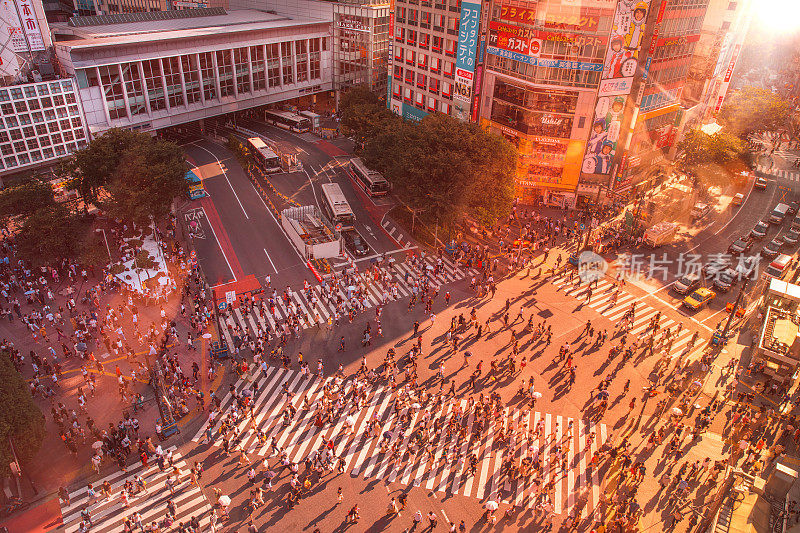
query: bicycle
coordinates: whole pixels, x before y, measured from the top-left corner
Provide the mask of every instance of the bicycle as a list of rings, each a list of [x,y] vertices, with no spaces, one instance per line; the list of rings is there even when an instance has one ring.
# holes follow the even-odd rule
[[[21,498],[17,497],[11,497],[8,502],[0,511],[0,516],[6,517],[14,513],[27,508],[30,506],[30,502],[24,502]]]

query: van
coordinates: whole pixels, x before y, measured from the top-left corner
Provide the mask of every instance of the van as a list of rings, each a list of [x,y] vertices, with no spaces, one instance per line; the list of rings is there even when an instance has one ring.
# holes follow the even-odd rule
[[[800,215],[796,217],[795,217],[791,225],[791,229],[798,230],[800,230]]]
[[[696,203],[692,209],[690,215],[693,219],[698,220],[704,217],[709,212],[711,208],[708,204],[702,203]]]
[[[770,215],[769,221],[774,224],[782,224],[787,213],[789,209],[788,205],[783,203],[779,203],[774,209]]]
[[[736,206],[741,206],[744,200],[744,195],[741,193],[736,193],[732,199],[731,201],[731,205]]]
[[[767,279],[772,278],[781,279],[788,269],[789,266],[792,262],[792,256],[785,254],[779,254],[764,271],[764,278]]]

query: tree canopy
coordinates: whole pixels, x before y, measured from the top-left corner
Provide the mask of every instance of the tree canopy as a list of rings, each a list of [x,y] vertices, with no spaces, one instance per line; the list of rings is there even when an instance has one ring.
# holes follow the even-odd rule
[[[9,441],[13,438],[14,448],[20,461],[24,463],[33,458],[39,450],[46,433],[45,421],[44,416],[33,400],[27,383],[14,367],[7,352],[3,351],[0,355],[0,403],[3,407],[0,411],[0,474],[5,476],[10,474],[9,464],[13,461],[13,455],[10,448]]]
[[[150,216],[160,220],[167,215],[172,200],[178,195],[186,192],[187,185],[184,179],[187,167],[182,150],[174,143],[152,137],[145,133],[113,128],[90,142],[88,146],[78,151],[64,167],[64,171],[73,177],[69,184],[71,188],[79,191],[85,203],[99,205],[118,217],[140,223],[149,221]],[[103,189],[108,195],[100,195]]]
[[[344,132],[364,143],[360,153],[367,165],[381,172],[393,183],[395,192],[400,199],[416,212],[423,221],[449,226],[455,224],[466,214],[483,224],[489,225],[509,215],[514,194],[513,181],[517,154],[514,147],[505,139],[485,131],[475,124],[463,123],[444,114],[430,114],[418,123],[405,122],[380,104],[375,96],[363,89],[351,89],[342,99],[342,127]]]
[[[743,138],[754,132],[765,130],[777,131],[786,128],[789,124],[794,108],[791,102],[768,90],[751,86],[745,87],[728,97],[719,114],[719,119],[730,132]]]
[[[55,204],[51,206],[40,208],[24,220],[16,239],[19,255],[35,266],[43,265],[66,258],[72,258],[77,256],[82,247],[81,243],[85,235],[87,227],[83,220],[71,213],[61,204]]]
[[[684,164],[689,165],[712,163],[724,164],[741,156],[745,149],[743,141],[734,135],[723,130],[713,135],[709,135],[699,129],[692,129],[687,131],[683,139],[678,145],[678,149],[684,153]]]
[[[49,183],[38,179],[32,179],[14,187],[10,187],[0,192],[0,222],[7,223],[10,218],[16,216],[26,217],[43,208],[55,206],[54,192]]]

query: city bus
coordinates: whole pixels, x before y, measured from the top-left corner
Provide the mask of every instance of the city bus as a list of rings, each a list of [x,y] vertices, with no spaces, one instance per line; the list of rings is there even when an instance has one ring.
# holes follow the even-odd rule
[[[354,228],[355,216],[338,183],[325,183],[321,185],[323,198],[322,209],[333,224],[342,226],[338,229],[345,230]]]
[[[281,158],[271,150],[262,138],[258,137],[252,137],[247,140],[247,145],[254,162],[261,170],[267,173],[277,172],[281,170]]]
[[[368,169],[360,158],[353,158],[350,162],[350,170],[356,180],[367,193],[371,196],[382,196],[387,195],[391,187],[390,184],[379,172]]]
[[[267,122],[284,129],[299,133],[308,132],[311,127],[311,121],[306,117],[287,111],[268,111],[265,112],[265,119]]]
[[[185,179],[188,185],[188,189],[187,193],[190,200],[195,200],[207,196],[207,193],[204,188],[201,180],[194,171],[190,170],[185,173]]]

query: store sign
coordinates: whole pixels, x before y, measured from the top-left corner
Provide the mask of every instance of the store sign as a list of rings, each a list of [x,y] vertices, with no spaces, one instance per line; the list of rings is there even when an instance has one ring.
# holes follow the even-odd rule
[[[422,120],[428,114],[426,111],[417,108],[404,102],[402,105],[402,115],[404,119],[409,120],[414,122],[418,122]]]
[[[459,24],[459,34],[457,46],[456,65],[456,72],[453,99],[454,99],[454,116],[460,120],[465,121],[469,120],[472,103],[474,75],[476,62],[481,3],[462,2]]]
[[[732,55],[722,83],[720,87],[718,99],[715,108],[715,112],[719,112],[720,110],[729,86],[736,64],[741,47],[741,44],[735,44]]]
[[[701,35],[697,34],[696,35],[680,36],[675,36],[664,38],[658,40],[657,46],[661,47],[666,46],[675,46],[687,44],[699,41]]]
[[[542,41],[538,39],[523,37],[519,37],[513,34],[493,29],[490,33],[490,44],[502,49],[538,57],[540,53]]]
[[[650,0],[641,0],[637,2],[621,1],[617,4],[611,33],[613,37],[609,45],[603,67],[602,81],[610,80],[619,81],[619,85],[614,84],[605,86],[612,91],[607,94],[598,93],[594,117],[581,169],[585,174],[612,175],[627,98],[633,85],[627,80],[636,74],[639,63],[639,53],[645,32]]]
[[[490,35],[489,45],[499,46],[492,42],[491,35],[497,33],[496,35],[505,34],[519,38],[529,40],[537,39],[541,41],[563,42],[577,47],[592,46],[602,46],[606,44],[607,40],[605,36],[587,35],[574,33],[558,32],[531,29],[502,23],[493,20],[490,24]]]
[[[173,6],[177,8],[204,8],[208,7],[207,3],[203,2],[196,2],[178,1],[174,1]]]
[[[359,32],[369,32],[370,30],[368,24],[358,18],[351,16],[339,14],[336,22],[336,26],[341,29]]]
[[[476,123],[478,116],[479,108],[480,90],[482,78],[482,71],[483,67],[479,65],[476,68],[475,75],[474,94],[472,104],[471,121]]]
[[[539,114],[539,120],[542,125],[555,126],[560,126],[564,124],[565,118],[554,115],[548,114]]]
[[[561,0],[561,6],[574,6],[587,8],[614,9],[617,4],[617,0]]]
[[[502,20],[527,24],[535,24],[537,11],[535,7],[525,8],[515,7],[517,6],[502,5],[499,18]]]
[[[604,96],[625,95],[629,94],[632,88],[633,81],[633,77],[627,77],[629,78],[610,79],[601,81],[598,88],[598,96]]]
[[[550,29],[566,30],[589,31],[597,31],[600,17],[587,15],[580,15],[564,13],[547,13],[545,16],[544,27]]]
[[[549,67],[563,69],[599,72],[603,70],[603,65],[599,63],[593,63],[577,61],[542,59],[510,51],[504,50],[495,46],[487,46],[487,53],[501,57],[503,57],[535,66]]]
[[[655,52],[656,46],[661,25],[665,11],[667,0],[662,0],[660,6],[659,11],[656,22],[650,42],[649,53],[651,55]]]
[[[19,20],[21,24],[27,43],[25,47],[25,51],[41,51],[45,50],[45,45],[39,25],[39,22],[34,11],[31,0],[16,0],[16,5],[19,16]]]

